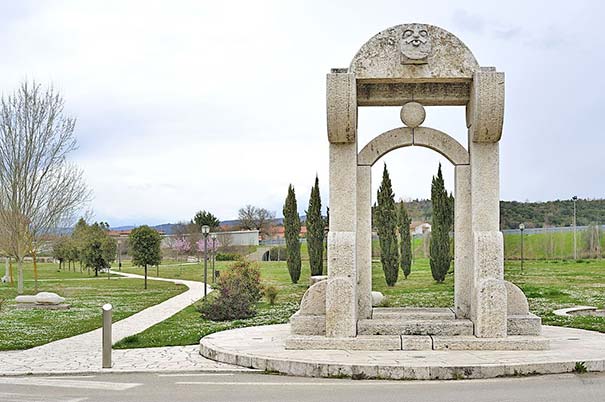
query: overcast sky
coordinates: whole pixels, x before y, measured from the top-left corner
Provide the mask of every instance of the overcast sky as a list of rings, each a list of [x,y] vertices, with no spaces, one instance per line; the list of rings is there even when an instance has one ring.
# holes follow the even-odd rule
[[[316,172],[319,176],[324,206],[328,195],[328,145],[325,122],[325,75],[333,67],[347,67],[361,44],[386,27],[408,22],[430,23],[448,29],[468,45],[482,66],[495,66],[506,73],[506,106],[504,132],[501,144],[501,199],[537,201],[578,197],[604,198],[604,192],[605,40],[605,8],[602,1],[484,1],[301,1],[297,2],[211,1],[28,1],[0,0],[0,92],[11,92],[24,78],[55,85],[65,97],[67,112],[77,118],[76,134],[80,145],[72,158],[82,169],[95,197],[91,205],[96,220],[108,221],[112,226],[173,222],[188,219],[199,209],[208,209],[223,220],[236,218],[238,209],[248,203],[280,213],[289,183],[296,185],[300,213],[304,212]],[[416,147],[390,152],[373,169],[374,194],[385,161],[388,165],[397,198],[429,198],[431,178],[442,161],[447,187],[453,188],[453,168],[433,151]],[[374,136],[401,125],[398,108],[362,108],[359,118],[359,149]],[[424,125],[442,130],[466,144],[464,107],[429,107]]]

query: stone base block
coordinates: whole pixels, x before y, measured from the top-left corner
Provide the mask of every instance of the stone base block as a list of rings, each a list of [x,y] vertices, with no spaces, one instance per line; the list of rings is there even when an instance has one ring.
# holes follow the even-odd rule
[[[467,335],[473,335],[473,323],[469,320],[464,319],[448,320],[412,320],[390,319],[371,319],[369,320],[359,320],[358,325],[358,334],[363,335],[439,335],[444,336]]]
[[[66,310],[70,308],[70,304],[47,304],[27,303],[15,303],[15,309],[20,310],[28,310],[32,309],[39,310]]]
[[[325,335],[325,316],[321,315],[301,315],[299,311],[290,318],[290,322],[292,333],[298,335]]]
[[[417,336],[401,335],[401,349],[404,350],[411,351],[428,350],[432,350],[432,338],[429,336]]]
[[[541,335],[542,329],[541,318],[533,314],[530,313],[526,315],[511,315],[507,316],[507,333],[509,336],[514,335],[518,335],[537,336]]]
[[[373,308],[372,319],[390,319],[413,320],[429,320],[433,319],[444,320],[453,320],[456,318],[454,313],[451,308],[425,308],[403,307],[404,308],[395,307],[393,308]]]
[[[285,339],[285,349],[312,350],[355,350],[382,351],[401,350],[401,337],[397,336],[359,336],[352,338],[331,338],[323,336],[308,336],[292,335]]]
[[[461,336],[451,337],[433,336],[433,350],[506,350],[510,351],[523,350],[547,350],[551,347],[548,339],[544,337],[534,336],[509,336],[505,338],[479,338],[472,336]]]

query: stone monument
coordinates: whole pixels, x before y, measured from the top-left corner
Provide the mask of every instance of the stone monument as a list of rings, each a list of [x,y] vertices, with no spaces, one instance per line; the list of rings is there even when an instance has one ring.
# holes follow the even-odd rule
[[[502,134],[504,106],[504,74],[493,67],[480,67],[470,50],[454,35],[436,26],[415,23],[396,26],[380,32],[363,45],[347,68],[333,69],[327,76],[327,130],[330,149],[330,224],[328,236],[328,278],[312,285],[304,296],[300,309],[291,319],[291,334],[285,345],[291,349],[329,349],[404,350],[433,349],[534,350],[549,348],[548,339],[541,337],[541,319],[530,313],[526,297],[518,287],[504,280],[503,237],[499,229],[499,144]],[[395,308],[373,308],[371,278],[371,167],[380,158],[392,150],[408,146],[419,146],[432,149],[444,156],[455,166],[455,242],[454,307],[442,309]],[[357,141],[357,110],[365,106],[400,106],[403,125],[378,135],[359,151]],[[425,106],[465,106],[468,143],[466,148],[444,132],[422,125],[426,115]]]

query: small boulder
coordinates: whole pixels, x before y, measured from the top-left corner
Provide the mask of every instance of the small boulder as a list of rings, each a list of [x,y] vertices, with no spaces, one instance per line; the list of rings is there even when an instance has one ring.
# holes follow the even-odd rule
[[[39,292],[35,297],[35,303],[38,304],[59,304],[64,303],[65,299],[54,293],[48,292]]]
[[[373,307],[380,306],[383,302],[385,298],[385,296],[380,292],[376,291],[372,291],[371,293],[372,297],[372,305]]]
[[[319,275],[315,276],[311,276],[310,279],[310,284],[311,286],[318,282],[325,280],[327,280],[328,276],[326,275]]]
[[[16,303],[28,304],[32,304],[36,303],[36,296],[34,295],[20,295],[15,298]]]

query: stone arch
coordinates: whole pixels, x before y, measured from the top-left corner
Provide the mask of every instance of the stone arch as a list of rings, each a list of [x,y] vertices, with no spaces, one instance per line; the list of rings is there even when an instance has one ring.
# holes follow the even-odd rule
[[[411,128],[409,127],[400,127],[383,133],[376,137],[365,146],[358,154],[358,166],[372,166],[379,159],[391,151],[400,148],[410,146],[419,146],[431,149],[439,153],[449,160],[455,166],[469,164],[469,153],[460,143],[450,136],[445,133],[438,130],[426,127]]]

